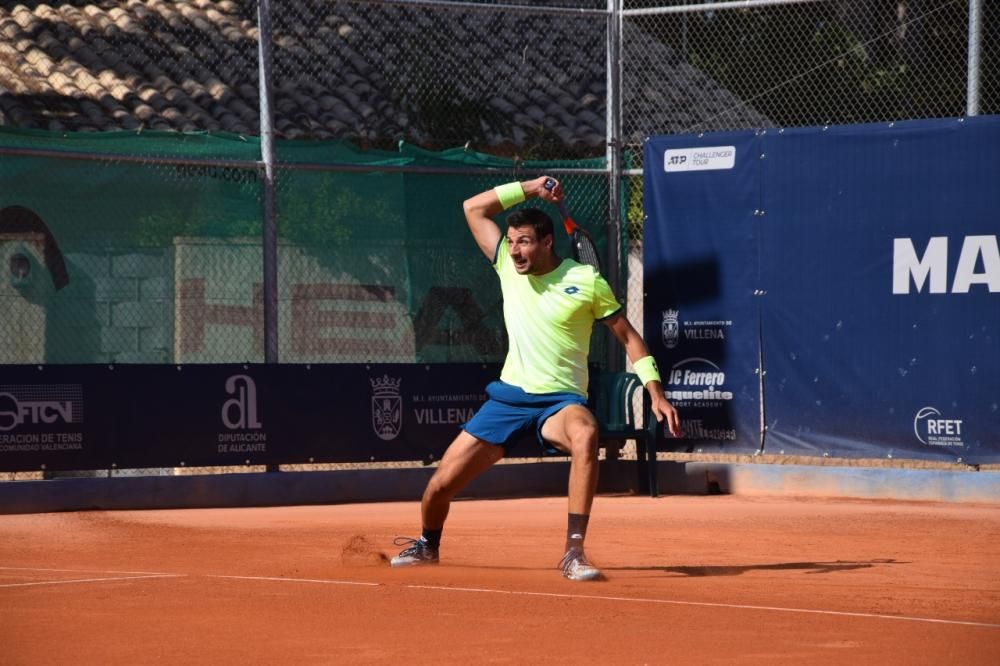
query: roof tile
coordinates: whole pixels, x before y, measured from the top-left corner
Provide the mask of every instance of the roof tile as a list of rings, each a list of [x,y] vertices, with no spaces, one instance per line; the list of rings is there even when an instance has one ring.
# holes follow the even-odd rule
[[[401,138],[438,147],[472,141],[513,150],[526,149],[544,130],[575,154],[603,154],[605,121],[604,22],[575,17],[540,25],[535,17],[508,12],[438,10],[378,3],[317,3],[304,0],[283,0],[274,17],[275,131],[285,138],[352,138],[386,143]],[[52,4],[0,4],[0,122],[25,127],[108,130],[142,127],[181,130],[259,131],[255,11],[231,0],[127,0],[123,2],[52,0]],[[662,86],[627,81],[622,100],[627,113],[640,115],[664,131],[673,131],[724,109],[736,108],[746,124],[766,121],[696,69],[682,62],[672,50],[628,23],[625,37],[641,68]],[[439,116],[447,109],[477,109],[477,122]],[[472,138],[459,132],[479,132]]]

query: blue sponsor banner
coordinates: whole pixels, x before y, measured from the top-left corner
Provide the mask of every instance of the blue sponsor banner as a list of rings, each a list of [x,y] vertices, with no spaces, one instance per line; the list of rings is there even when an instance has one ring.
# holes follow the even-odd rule
[[[661,344],[652,344],[662,369],[688,358],[711,359],[736,389],[728,417],[738,428],[750,428],[752,401],[739,398],[754,389],[748,369],[763,363],[759,392],[766,453],[851,457],[936,459],[976,463],[1000,461],[1000,213],[1000,117],[972,118],[651,139],[646,146],[646,332],[662,330]],[[704,342],[679,336],[690,321],[732,321],[732,333],[711,347],[685,349],[680,345]],[[703,420],[703,414],[681,403],[682,418]],[[737,328],[745,319],[759,326],[754,336]],[[735,148],[732,161],[724,149]]]
[[[1000,460],[1000,258],[997,247],[1000,219],[1000,117],[984,117],[872,125],[788,130],[764,136],[764,209],[761,250],[764,358],[767,452],[860,457],[900,457],[986,462]]]
[[[448,446],[486,398],[484,388],[500,372],[495,364],[420,364],[316,365],[304,371],[310,379],[299,382],[281,401],[287,431],[297,444],[282,455],[282,462],[346,462],[421,461],[429,463],[439,460]]]
[[[685,437],[672,445],[694,451],[725,451],[750,454],[760,449],[759,310],[753,294],[758,282],[757,250],[759,229],[760,192],[758,167],[761,140],[752,132],[740,132],[698,137],[688,136],[654,137],[644,147],[644,199],[646,216],[644,238],[644,336],[658,364],[669,397],[682,414]]]
[[[418,365],[402,364],[225,365],[125,366],[125,385],[156,385],[156,395],[137,390],[119,431],[137,435],[120,444],[116,453],[125,461],[117,466],[156,467],[169,458],[173,465],[222,465],[405,461],[436,461],[485,398],[484,387],[497,373],[496,366],[477,364]]]
[[[120,468],[244,465],[281,463],[282,447],[295,446],[287,437],[285,415],[280,405],[296,382],[294,366],[232,365],[121,365],[114,368],[114,384],[107,389],[119,392],[118,435],[114,463]]]
[[[110,466],[117,434],[115,415],[119,412],[115,394],[107,390],[103,380],[107,372],[105,366],[95,366],[103,370],[87,373],[77,372],[73,366],[0,365],[0,471],[51,471],[106,468]]]
[[[499,374],[498,364],[366,364],[268,365],[261,364],[4,366],[0,375],[0,471],[53,470],[252,465],[343,462],[436,461],[486,398],[484,387]],[[541,449],[518,449],[523,455],[537,455]]]

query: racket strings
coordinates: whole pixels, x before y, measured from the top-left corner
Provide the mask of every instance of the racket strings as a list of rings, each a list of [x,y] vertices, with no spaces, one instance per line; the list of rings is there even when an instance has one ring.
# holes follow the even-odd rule
[[[574,234],[573,243],[574,255],[576,260],[590,265],[599,271],[601,270],[601,264],[596,247],[592,241],[583,234]]]

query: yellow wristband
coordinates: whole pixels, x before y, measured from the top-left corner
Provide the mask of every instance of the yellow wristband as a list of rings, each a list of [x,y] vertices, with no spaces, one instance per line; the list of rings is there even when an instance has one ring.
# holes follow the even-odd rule
[[[651,381],[661,381],[656,362],[652,356],[646,356],[633,363],[635,372],[644,386]]]
[[[507,209],[525,200],[525,195],[520,182],[514,181],[494,188],[503,209]]]

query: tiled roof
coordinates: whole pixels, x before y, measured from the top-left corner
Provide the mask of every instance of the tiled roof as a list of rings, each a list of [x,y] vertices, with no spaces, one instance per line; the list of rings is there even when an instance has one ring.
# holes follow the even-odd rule
[[[470,142],[477,149],[559,146],[574,154],[602,154],[605,140],[605,22],[603,17],[571,16],[554,17],[481,10],[438,9],[384,4],[274,0],[274,129],[281,138],[347,139],[370,144],[389,144],[399,139],[437,148]],[[87,131],[154,129],[259,133],[255,2],[226,0],[53,0],[49,3],[26,0],[0,5],[0,124],[26,128]],[[736,108],[727,118],[729,125],[764,126],[768,121],[632,24],[623,37],[638,76],[626,77],[623,102],[626,117],[642,118],[642,125],[662,134],[686,130],[699,121]],[[642,141],[638,131],[626,141]]]

